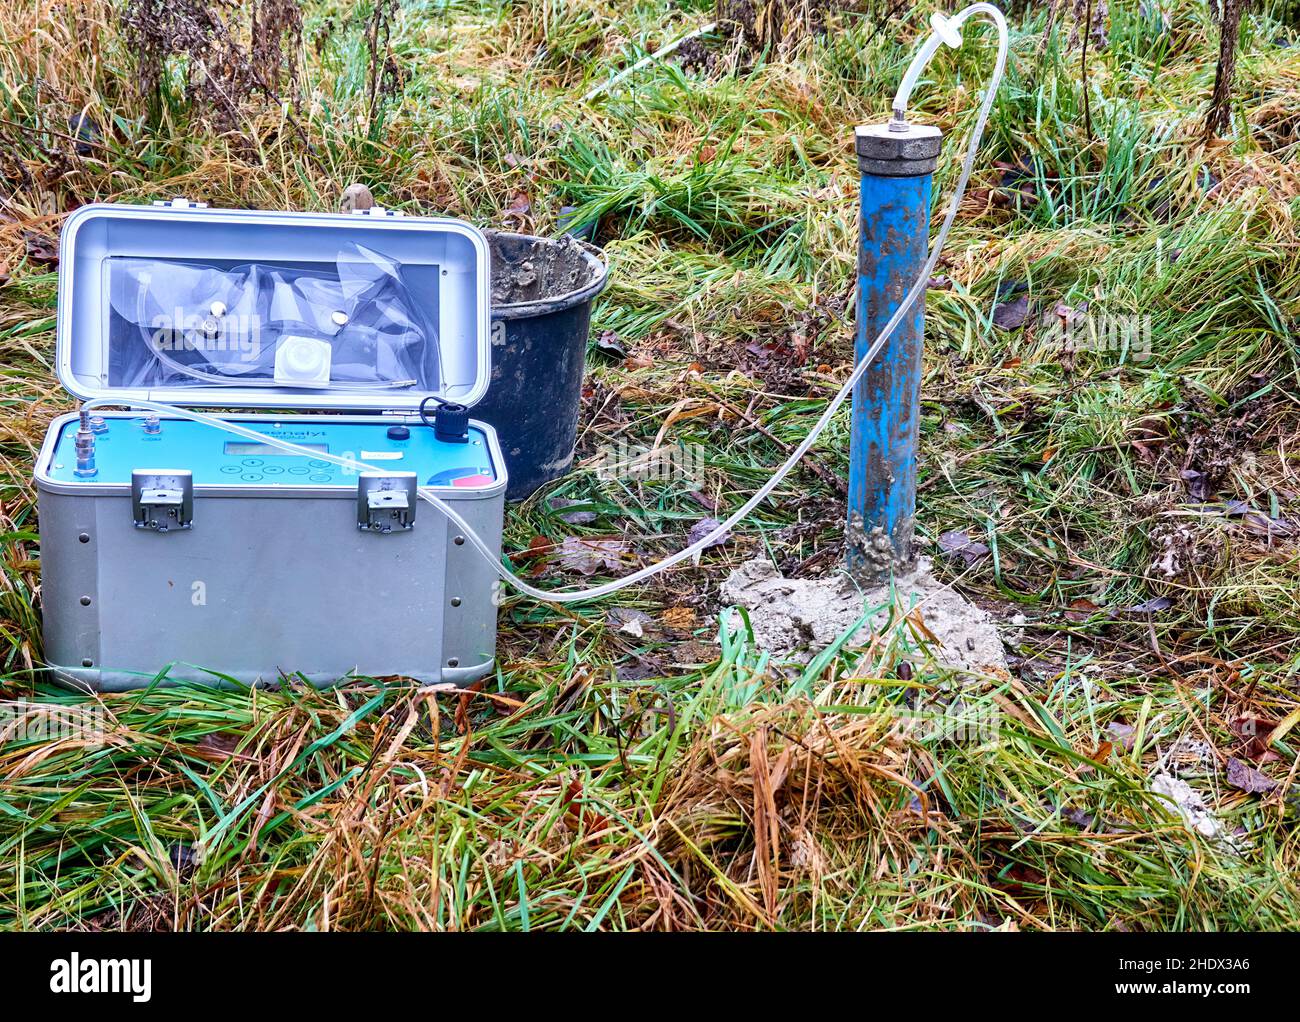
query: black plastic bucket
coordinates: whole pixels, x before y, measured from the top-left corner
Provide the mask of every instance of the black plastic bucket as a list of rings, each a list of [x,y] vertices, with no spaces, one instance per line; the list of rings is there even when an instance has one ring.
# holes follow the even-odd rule
[[[472,410],[473,417],[486,421],[496,428],[509,471],[508,500],[523,500],[540,486],[568,472],[573,463],[592,300],[607,286],[608,266],[599,251],[569,236],[558,240],[504,232],[486,231],[491,251],[492,378],[486,395]]]

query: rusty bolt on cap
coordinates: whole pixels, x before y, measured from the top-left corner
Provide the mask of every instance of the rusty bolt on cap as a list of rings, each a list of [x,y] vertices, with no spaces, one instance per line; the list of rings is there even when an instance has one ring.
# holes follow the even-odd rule
[[[902,131],[897,123],[859,126],[854,133],[860,173],[878,176],[903,177],[928,175],[934,173],[942,140],[942,133],[938,128],[926,125],[908,125]]]

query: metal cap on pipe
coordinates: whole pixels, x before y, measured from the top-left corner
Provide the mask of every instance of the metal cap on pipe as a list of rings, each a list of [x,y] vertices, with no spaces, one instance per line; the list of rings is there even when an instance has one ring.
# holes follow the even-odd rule
[[[908,124],[897,121],[887,124],[857,126],[855,132],[855,141],[860,173],[891,177],[922,176],[932,174],[935,169],[942,139],[942,132],[934,126]]]

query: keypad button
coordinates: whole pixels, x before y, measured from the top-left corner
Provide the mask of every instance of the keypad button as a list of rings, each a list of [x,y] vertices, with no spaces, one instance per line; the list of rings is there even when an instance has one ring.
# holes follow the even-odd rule
[[[261,459],[255,458],[247,458],[240,463],[245,466],[252,467],[262,466],[265,462]]]
[[[263,469],[263,472],[267,475],[274,475],[283,474],[285,470],[283,468],[276,466],[268,466]]]
[[[327,469],[331,466],[329,462],[318,460],[312,460],[307,463],[310,467],[318,469]]]
[[[319,474],[310,476],[310,481],[320,483],[327,483],[332,481],[330,476]]]
[[[307,475],[311,473],[311,469],[301,466],[296,466],[288,469],[289,474],[298,475]]]
[[[262,474],[258,473],[246,473],[240,476],[243,481],[258,481],[264,478]]]
[[[239,474],[243,470],[238,466],[229,465],[227,466],[222,466],[220,471],[225,474]]]

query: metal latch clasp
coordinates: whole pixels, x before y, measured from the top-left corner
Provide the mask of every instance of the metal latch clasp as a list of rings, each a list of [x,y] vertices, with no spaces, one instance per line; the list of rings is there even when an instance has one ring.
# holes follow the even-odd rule
[[[417,477],[415,472],[397,472],[393,473],[363,472],[358,477],[357,520],[359,529],[384,533],[412,528],[416,511],[417,493]]]
[[[190,470],[137,469],[132,471],[131,490],[134,527],[163,533],[176,529],[185,530],[191,528],[193,515],[193,495],[192,474]]]

